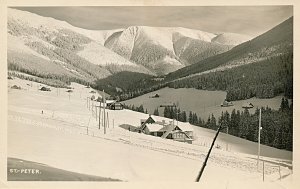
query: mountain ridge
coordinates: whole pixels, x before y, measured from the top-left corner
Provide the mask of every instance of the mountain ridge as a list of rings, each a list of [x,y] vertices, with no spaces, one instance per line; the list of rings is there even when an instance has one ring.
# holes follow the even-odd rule
[[[293,17],[290,18],[276,26],[264,33],[258,36],[251,40],[236,46],[229,50],[223,53],[208,58],[200,61],[199,62],[183,68],[167,75],[167,78],[174,78],[191,77],[196,74],[206,73],[212,71],[223,71],[230,68],[254,62],[261,60],[261,58],[265,58],[273,56],[277,56],[278,54],[290,51],[293,46]],[[212,70],[217,68],[219,70]]]
[[[9,40],[27,50],[21,51],[15,50],[20,48],[15,45],[8,45],[9,56],[8,63],[15,65],[10,67],[17,68],[31,74],[37,73],[41,76],[52,74],[52,69],[48,68],[55,64],[59,70],[54,74],[68,72],[67,76],[91,82],[122,71],[137,72],[152,75],[163,75],[192,64],[198,61],[231,49],[235,45],[228,45],[232,40],[228,38],[225,45],[220,42],[212,42],[216,37],[223,34],[215,34],[198,30],[179,27],[161,27],[139,26],[132,26],[125,28],[110,30],[88,30],[76,27],[64,21],[57,20],[50,17],[43,17],[33,13],[9,8],[8,11],[8,30]],[[33,63],[27,64],[23,62],[31,56],[35,56],[39,58],[45,59],[44,72],[40,73]],[[18,57],[25,56],[28,58],[14,59],[14,56]],[[64,76],[58,74],[59,78]],[[239,42],[244,42],[244,39]]]

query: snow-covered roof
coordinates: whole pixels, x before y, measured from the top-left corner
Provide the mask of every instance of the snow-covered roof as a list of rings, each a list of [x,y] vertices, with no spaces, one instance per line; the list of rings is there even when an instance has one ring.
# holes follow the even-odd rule
[[[178,127],[183,131],[193,131],[193,127],[190,123],[186,122],[178,122]]]
[[[153,132],[161,130],[163,127],[163,125],[153,123],[151,124],[146,124],[146,125],[150,132]]]
[[[114,100],[106,100],[107,105],[108,104],[113,103],[116,101]]]
[[[252,103],[248,102],[245,103],[241,106],[244,108],[253,108],[254,107]]]

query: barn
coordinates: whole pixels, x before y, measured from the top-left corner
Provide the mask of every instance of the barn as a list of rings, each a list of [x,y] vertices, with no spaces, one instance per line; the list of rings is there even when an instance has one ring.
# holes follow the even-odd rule
[[[193,140],[193,132],[189,125],[184,123],[181,123],[183,124],[176,126],[178,125],[173,125],[171,124],[164,127],[164,133],[161,137],[166,139],[170,139],[181,142],[186,142],[191,144]]]
[[[242,108],[249,109],[254,107],[255,106],[251,103],[247,102],[243,104],[242,107]]]
[[[174,130],[166,132],[165,132],[163,136],[162,134],[162,138],[170,139],[181,142],[186,142],[190,144],[192,144],[193,139],[188,136],[186,132],[179,130]]]
[[[146,125],[148,124],[152,124],[156,122],[155,121],[151,116],[150,114],[149,117],[146,119],[141,119],[141,125],[138,127],[137,127],[135,131],[141,133],[149,134],[151,132],[149,131],[148,133],[148,126],[146,129]]]
[[[161,137],[164,133],[164,132],[160,130],[163,128],[163,125],[158,124],[154,123],[146,123],[144,127],[143,128],[143,133],[150,135],[155,136]]]
[[[114,110],[123,110],[123,104],[122,104],[119,102],[114,102],[109,105],[109,109]]]
[[[167,139],[171,139],[177,141],[190,143],[191,144],[193,140],[193,131],[192,126],[188,123],[182,123],[182,122],[178,125],[174,125],[174,122],[172,121],[167,125],[166,126],[165,121],[159,122],[155,122],[155,121],[150,115],[149,118],[145,120],[143,118],[141,121],[141,126],[136,129],[135,131],[137,132],[159,137]]]

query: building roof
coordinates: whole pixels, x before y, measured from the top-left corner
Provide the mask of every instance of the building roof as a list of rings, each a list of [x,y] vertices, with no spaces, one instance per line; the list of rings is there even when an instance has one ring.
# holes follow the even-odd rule
[[[153,132],[160,131],[163,127],[163,125],[153,123],[151,124],[146,124],[146,127],[150,130],[148,131]]]
[[[140,130],[143,130],[147,123],[155,123],[155,120],[150,116],[145,120],[143,120],[144,122],[141,126],[136,129]]]
[[[178,132],[182,133],[186,136],[186,140],[194,140],[190,138],[184,131],[176,130],[170,130],[166,132],[161,136],[161,138],[165,138],[171,133],[178,133]]]
[[[190,123],[186,122],[178,122],[178,127],[183,131],[193,131],[193,127]]]
[[[253,108],[254,107],[252,103],[247,102],[243,104],[242,107],[245,108]]]
[[[117,101],[113,100],[106,100],[104,101],[108,104],[115,103]]]

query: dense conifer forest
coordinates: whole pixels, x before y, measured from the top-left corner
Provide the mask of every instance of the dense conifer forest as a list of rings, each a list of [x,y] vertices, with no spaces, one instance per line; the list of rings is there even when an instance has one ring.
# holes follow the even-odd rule
[[[177,120],[184,122],[188,122],[194,125],[214,130],[217,130],[220,125],[223,129],[222,132],[226,132],[228,127],[228,134],[232,135],[249,140],[254,142],[258,141],[259,110],[257,108],[254,114],[250,114],[248,109],[244,109],[244,111],[235,110],[235,109],[231,112],[222,112],[222,116],[217,119],[212,113],[207,120],[202,119],[200,116],[195,113],[190,111],[188,117],[185,111],[180,111],[180,108],[176,108],[166,107],[164,111],[164,117]],[[261,110],[262,111],[261,122],[262,127],[261,134],[261,144],[281,149],[292,151],[293,149],[293,106],[292,102],[289,103],[288,99],[282,98],[281,106],[279,110],[273,110],[268,107],[262,107]]]
[[[289,98],[293,98],[293,54],[289,54],[271,58],[258,62],[223,71],[209,73],[185,79],[178,80],[168,84],[169,87],[178,88],[193,88],[205,90],[218,90],[227,91],[227,100],[231,101],[236,100],[248,99],[253,97],[262,98],[271,98],[276,96],[282,94]]]

